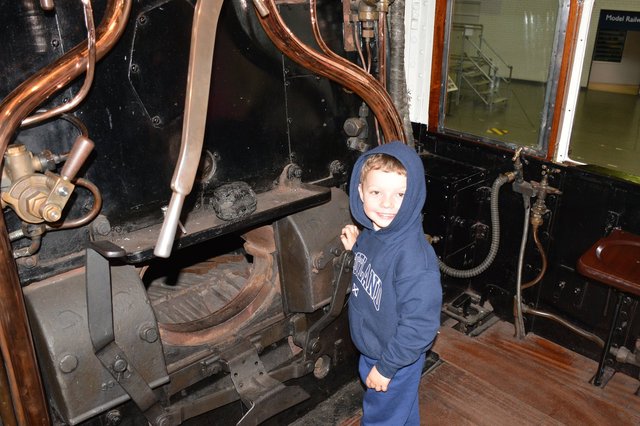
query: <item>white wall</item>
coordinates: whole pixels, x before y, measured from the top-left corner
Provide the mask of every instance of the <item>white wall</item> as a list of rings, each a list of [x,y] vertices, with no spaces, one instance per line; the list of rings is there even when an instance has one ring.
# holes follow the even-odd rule
[[[559,0],[456,0],[454,12],[457,20],[467,23],[475,23],[483,25],[484,37],[493,49],[497,51],[504,61],[513,67],[513,78],[517,79],[543,82],[547,80],[556,27],[556,20],[559,7]]]
[[[629,31],[628,30],[621,62],[613,62],[595,61],[592,63],[589,83],[595,83],[640,86],[640,31]]]
[[[414,122],[428,124],[428,112],[432,58],[433,38],[435,18],[435,0],[406,0],[405,5],[405,71],[407,78],[407,87],[409,95],[410,111],[410,119]]]
[[[636,12],[640,12],[640,0],[596,0],[594,6],[590,22],[590,27],[585,54],[585,59],[583,65],[581,81],[581,86],[586,87],[588,83],[589,79],[590,70],[597,31],[598,23],[601,9],[610,10],[618,10]],[[638,63],[634,64],[626,64],[630,66],[635,65],[635,73],[638,73]],[[623,83],[618,81],[617,84],[640,84],[636,79],[636,82],[630,83]],[[625,43],[625,54],[629,53],[626,48],[630,47]],[[602,72],[596,68],[596,72]],[[630,48],[637,48],[637,45]],[[598,78],[602,78],[600,75]]]

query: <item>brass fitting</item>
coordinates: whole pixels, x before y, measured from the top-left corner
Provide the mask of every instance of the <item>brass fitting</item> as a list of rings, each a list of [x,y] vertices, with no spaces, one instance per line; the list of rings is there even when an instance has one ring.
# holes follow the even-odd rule
[[[16,182],[12,182],[9,190],[2,193],[2,200],[4,205],[9,205],[23,221],[30,223],[41,223],[43,220],[40,211],[46,203],[49,190],[46,176],[37,174],[25,176]]]
[[[361,0],[361,4],[363,3],[369,6],[375,7],[378,11],[382,12],[387,13],[390,6],[393,2],[395,0]]]
[[[544,221],[543,220],[542,215],[535,213],[533,213],[530,219],[530,222],[532,226],[536,226],[538,227],[542,226],[542,225]]]
[[[60,206],[53,204],[46,204],[41,208],[40,214],[43,219],[48,222],[55,222],[60,220],[62,213],[62,209]]]
[[[371,24],[378,19],[378,12],[376,9],[375,4],[368,4],[364,1],[361,1],[358,5],[358,19],[363,22],[363,27],[365,22],[371,22]],[[363,30],[364,33],[364,27]]]
[[[23,144],[13,144],[7,147],[4,157],[6,170],[9,178],[14,182],[25,176],[32,174],[36,171],[40,171],[40,161],[32,155]]]
[[[3,170],[2,191],[0,198],[2,207],[9,206],[13,209],[20,219],[28,223],[55,222],[61,219],[63,210],[75,187],[68,179],[51,173],[39,173],[42,169],[42,162],[39,157],[35,156],[22,144],[15,144],[8,147],[4,155],[5,165]]]

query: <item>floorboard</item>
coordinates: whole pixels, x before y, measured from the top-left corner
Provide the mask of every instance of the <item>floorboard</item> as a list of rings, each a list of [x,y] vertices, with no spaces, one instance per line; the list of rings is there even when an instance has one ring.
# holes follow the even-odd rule
[[[633,395],[639,384],[637,380],[617,373],[603,390],[588,383],[597,366],[596,362],[572,352],[560,346],[534,335],[529,335],[521,341],[513,337],[513,325],[501,321],[477,338],[470,338],[450,328],[443,328],[434,349],[440,356],[449,370],[454,370],[467,380],[455,383],[447,382],[448,387],[441,385],[437,376],[447,373],[437,373],[439,367],[424,379],[421,389],[424,425],[452,424],[446,417],[438,419],[435,412],[431,416],[429,406],[436,412],[435,406],[452,385],[476,389],[476,396],[460,400],[452,410],[465,413],[475,413],[475,417],[471,418],[472,424],[553,424],[576,425],[640,425],[640,397]],[[447,403],[452,405],[452,398],[448,398]],[[507,407],[507,413],[503,412],[502,407]]]
[[[640,425],[640,397],[634,394],[640,385],[637,379],[619,373],[614,375],[605,388],[599,388],[588,383],[597,368],[597,362],[570,351],[552,342],[531,334],[520,340],[514,338],[513,325],[506,322],[499,322],[478,337],[469,337],[450,328],[442,328],[433,350],[439,354],[441,363],[424,376],[420,390],[422,424],[430,426],[469,425],[491,426],[500,425]],[[358,426],[361,413],[355,414],[338,424],[342,426]]]

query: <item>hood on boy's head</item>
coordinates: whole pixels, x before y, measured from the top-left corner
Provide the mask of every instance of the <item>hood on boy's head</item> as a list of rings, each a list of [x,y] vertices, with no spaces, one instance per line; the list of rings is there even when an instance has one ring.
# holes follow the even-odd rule
[[[424,167],[422,161],[414,149],[398,141],[381,145],[366,152],[358,158],[354,166],[350,181],[350,204],[351,212],[356,221],[366,228],[373,229],[372,221],[366,215],[358,191],[363,164],[369,156],[376,154],[385,154],[395,157],[405,168],[407,172],[407,186],[402,204],[396,216],[390,225],[376,232],[389,233],[401,232],[409,226],[421,221],[421,214],[426,198],[426,188]]]

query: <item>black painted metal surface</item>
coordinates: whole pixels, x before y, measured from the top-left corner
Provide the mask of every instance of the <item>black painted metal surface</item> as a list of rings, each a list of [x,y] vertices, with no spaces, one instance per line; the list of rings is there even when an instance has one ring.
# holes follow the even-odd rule
[[[204,148],[209,170],[215,162],[215,173],[198,182],[187,201],[184,213],[201,208],[203,199],[224,183],[245,181],[258,193],[270,190],[285,166],[292,161],[301,168],[303,182],[316,181],[330,176],[331,163],[338,161],[347,170],[355,156],[346,147],[342,124],[346,118],[357,115],[361,99],[325,79],[318,78],[284,58],[270,43],[257,23],[252,3],[230,2],[224,4],[217,37]],[[98,185],[104,200],[101,214],[106,218],[108,234],[96,237],[117,240],[131,239],[129,234],[162,222],[161,207],[167,204],[171,193],[169,186],[180,145],[193,2],[185,0],[134,1],[128,29],[113,50],[97,65],[94,84],[89,95],[74,114],[85,123],[97,147],[80,174]],[[13,2],[4,10],[0,38],[11,41],[0,44],[0,54],[6,71],[0,80],[0,99],[31,74],[86,37],[81,8],[76,2],[61,0],[56,2],[56,13],[42,11],[36,2]],[[97,234],[88,226],[78,229],[46,233],[38,257],[19,261],[20,278],[25,284],[80,265],[79,255],[88,239]],[[16,138],[35,153],[48,149],[56,153],[67,152],[78,131],[65,121],[55,120],[49,123],[19,132]],[[312,39],[308,24],[308,8],[303,4],[282,6],[283,15],[305,39]],[[68,217],[79,217],[90,208],[92,201],[88,193],[80,188],[68,208]],[[342,18],[341,11],[323,7],[319,12],[332,28],[339,27]],[[80,80],[52,100],[52,104],[58,104],[79,90]],[[7,220],[10,232],[19,228],[20,222],[9,211]],[[94,7],[98,22],[105,2],[96,1]],[[327,41],[337,50],[340,38],[332,34]],[[27,240],[16,242],[16,247],[27,245]],[[133,256],[130,261],[146,259]]]
[[[528,181],[540,181],[543,165],[561,170],[550,178],[550,185],[561,190],[563,194],[547,196],[547,206],[550,211],[544,218],[539,234],[549,262],[548,270],[539,284],[523,291],[524,302],[554,313],[602,337],[606,337],[612,318],[615,298],[609,287],[588,279],[576,271],[577,260],[596,241],[616,227],[636,234],[640,233],[640,188],[635,184],[585,171],[578,167],[564,167],[529,157],[524,167],[524,178]],[[492,266],[479,276],[467,281],[446,277],[443,284],[452,296],[467,288],[489,299],[497,312],[504,318],[513,320],[513,299],[516,289],[518,255],[522,236],[524,212],[522,197],[507,184],[500,191],[500,210],[501,236],[499,252]],[[420,141],[436,160],[441,157],[432,168],[444,177],[439,180],[454,179],[463,171],[478,166],[486,171],[487,182],[491,181],[499,174],[513,170],[512,152],[465,141],[428,134],[423,126],[418,131]],[[476,236],[471,227],[478,222],[490,225],[487,205],[478,199],[470,204],[458,203],[449,200],[464,197],[464,190],[452,192],[437,181],[428,182],[428,194],[426,223],[434,227],[426,231],[433,235],[456,235],[446,230],[452,222],[460,225],[459,233]],[[600,351],[596,344],[575,335],[556,323],[545,319],[525,316],[527,330],[553,339],[572,349],[596,359]],[[625,309],[625,326],[616,333],[616,344],[634,348],[636,339],[640,336],[640,318],[638,314],[638,301],[630,297]],[[540,272],[541,260],[534,244],[530,226],[523,267],[523,283],[531,280]],[[476,265],[482,261],[488,250],[487,243],[480,239],[475,250],[466,252],[472,255],[471,264]],[[433,245],[439,255],[458,249],[460,242],[454,238]],[[637,376],[637,367],[619,366]],[[430,205],[440,206],[440,211],[429,214]],[[474,245],[474,237],[467,237],[468,244]],[[428,160],[425,164],[429,176],[430,165]],[[456,162],[464,163],[461,168]]]

